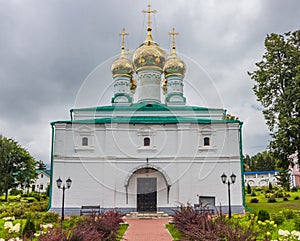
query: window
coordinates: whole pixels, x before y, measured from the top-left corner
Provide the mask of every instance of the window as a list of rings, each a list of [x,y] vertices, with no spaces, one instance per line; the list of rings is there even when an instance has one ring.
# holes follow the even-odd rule
[[[210,138],[209,137],[205,137],[204,140],[204,146],[209,146],[210,144]]]
[[[43,174],[41,174],[41,178],[43,178]]]
[[[43,184],[40,185],[40,190],[43,190]]]
[[[88,146],[88,138],[87,137],[83,137],[82,140],[82,146]]]
[[[144,146],[150,146],[150,138],[149,137],[145,137],[144,140]]]

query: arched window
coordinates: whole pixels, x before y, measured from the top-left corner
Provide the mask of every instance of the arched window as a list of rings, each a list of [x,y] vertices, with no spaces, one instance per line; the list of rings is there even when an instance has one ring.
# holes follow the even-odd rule
[[[87,137],[83,137],[82,140],[82,146],[88,146],[88,138]]]
[[[145,137],[144,140],[144,146],[150,146],[150,138],[149,137]]]
[[[204,146],[209,146],[210,144],[210,138],[209,137],[205,137],[204,140]]]

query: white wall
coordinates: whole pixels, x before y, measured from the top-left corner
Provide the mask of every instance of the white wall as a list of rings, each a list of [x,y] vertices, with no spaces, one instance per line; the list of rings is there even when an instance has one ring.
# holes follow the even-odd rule
[[[239,140],[238,123],[216,124],[209,125],[184,123],[180,124],[153,125],[131,124],[108,124],[102,125],[56,124],[54,154],[53,184],[59,176],[65,181],[69,176],[73,181],[71,189],[66,191],[66,207],[78,207],[89,204],[94,205],[99,204],[103,207],[136,207],[136,177],[143,174],[136,175],[130,179],[128,190],[129,198],[126,204],[126,195],[125,182],[130,172],[139,166],[146,165],[146,158],[148,157],[148,164],[163,170],[170,180],[171,184],[169,200],[167,204],[167,191],[165,181],[161,173],[154,173],[150,175],[157,177],[158,183],[158,206],[169,207],[174,207],[181,203],[198,203],[198,196],[216,196],[216,204],[228,205],[227,186],[222,183],[220,176],[224,171],[229,177],[233,171],[237,176],[236,184],[232,185],[232,205],[242,205],[242,186],[241,167],[239,153]],[[61,191],[54,186],[52,196],[52,207],[61,207]],[[143,139],[146,135],[151,138],[151,147],[143,147]],[[81,146],[81,137],[89,137],[89,146]],[[203,146],[203,137],[209,137],[212,141],[210,146]]]

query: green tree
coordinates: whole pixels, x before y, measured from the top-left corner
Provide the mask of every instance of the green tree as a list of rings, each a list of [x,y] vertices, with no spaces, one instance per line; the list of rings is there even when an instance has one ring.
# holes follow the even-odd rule
[[[279,185],[284,189],[288,191],[290,190],[290,175],[289,170],[282,170],[278,172],[278,176],[276,177]]]
[[[43,161],[42,160],[38,160],[40,161],[37,161],[36,166],[37,170],[46,170],[47,168]]]
[[[258,99],[264,108],[263,113],[267,124],[271,132],[272,139],[270,143],[270,148],[280,160],[279,164],[283,169],[287,169],[291,161],[290,158],[291,154],[297,153],[299,161],[300,159],[300,116],[299,112],[300,108],[300,30],[289,32],[282,35],[273,33],[267,36],[265,40],[265,46],[266,50],[261,61],[256,63],[257,69],[253,73],[248,73],[255,82],[253,89]]]
[[[255,155],[251,157],[251,164],[252,162],[251,170],[254,171],[272,170],[276,169],[276,165],[278,162],[278,160],[274,157],[273,153],[272,153],[268,151],[265,151],[261,153],[258,153]]]
[[[1,136],[0,139],[0,174],[1,192],[5,194],[5,198],[6,202],[8,198],[8,193],[9,189],[19,186],[23,188],[30,185],[31,181],[36,177],[35,166],[36,163],[33,157],[13,139],[6,138]]]

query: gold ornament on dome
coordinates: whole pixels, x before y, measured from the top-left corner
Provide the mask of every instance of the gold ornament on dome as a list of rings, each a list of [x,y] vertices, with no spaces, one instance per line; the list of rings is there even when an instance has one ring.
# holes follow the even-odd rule
[[[133,56],[133,63],[136,71],[137,71],[142,68],[147,67],[156,67],[162,70],[165,63],[166,55],[166,54],[153,39],[151,33],[152,29],[151,24],[151,13],[156,13],[156,10],[151,10],[151,5],[148,5],[148,10],[143,10],[143,13],[147,13],[148,15],[147,37],[143,44],[141,44],[139,48],[137,48]]]
[[[120,58],[113,62],[111,69],[113,76],[122,75],[127,75],[131,76],[133,73],[134,68],[132,63],[125,55],[125,36],[128,36],[128,33],[125,32],[125,28],[124,27],[122,33],[119,34],[119,36],[122,36],[122,49]]]
[[[163,92],[164,95],[168,94],[167,93],[167,81],[168,80],[164,79],[161,85]]]
[[[186,71],[186,66],[184,62],[179,58],[177,57],[175,40],[175,36],[180,34],[178,33],[176,33],[174,28],[173,28],[171,33],[168,34],[172,36],[172,49],[170,57],[167,60],[164,66],[163,70],[166,76],[171,75],[184,75]]]
[[[131,91],[135,91],[136,87],[137,87],[136,80],[133,78],[131,78],[130,81],[130,89]]]
[[[133,66],[130,60],[124,57],[120,57],[119,59],[113,62],[111,69],[113,76],[120,75],[132,75],[133,73]]]

